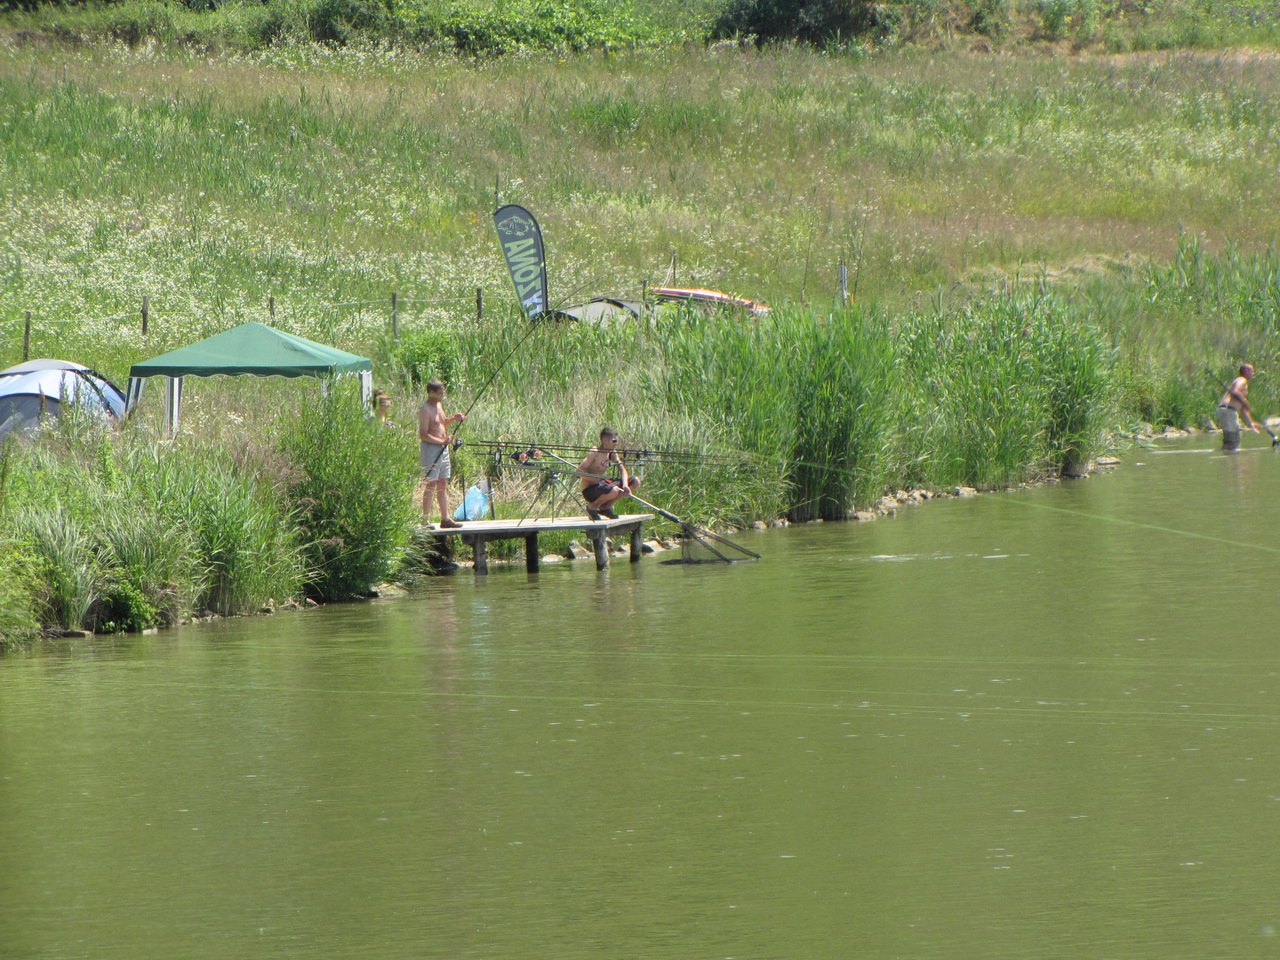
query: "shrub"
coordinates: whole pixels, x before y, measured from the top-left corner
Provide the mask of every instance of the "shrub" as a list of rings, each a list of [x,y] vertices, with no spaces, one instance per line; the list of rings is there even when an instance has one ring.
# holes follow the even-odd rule
[[[21,644],[35,637],[40,626],[36,615],[37,604],[34,592],[37,579],[37,562],[35,556],[28,550],[13,542],[0,543],[0,651]]]
[[[104,593],[107,610],[99,616],[115,625],[111,629],[140,629],[158,624],[173,625],[192,613],[197,599],[205,590],[207,576],[198,559],[196,542],[191,530],[162,515],[158,504],[136,490],[126,497],[115,497],[103,503],[92,532],[100,545],[100,562],[109,572]]]
[[[98,568],[91,544],[78,522],[64,506],[54,502],[43,506],[24,505],[16,511],[14,519],[18,535],[29,544],[36,560],[38,574],[45,584],[45,592],[42,600],[42,621],[68,629],[84,629],[89,618],[90,611],[98,596]]]
[[[226,450],[196,445],[192,447],[150,451],[135,461],[135,469],[147,471],[141,479],[164,515],[191,535],[196,561],[204,572],[202,588],[195,599],[195,606],[224,616],[256,611],[268,602],[298,595],[304,575],[303,555],[291,513],[280,491],[274,490],[253,474],[237,467]]]
[[[754,37],[757,43],[785,41],[797,41],[817,46],[848,40],[869,33],[885,31],[890,25],[881,19],[880,4],[862,0],[731,0],[715,20],[711,28],[712,39],[739,37]]]
[[[139,631],[153,626],[159,621],[159,612],[139,587],[127,576],[108,577],[93,617],[93,628],[98,632],[129,631]]]
[[[393,366],[400,371],[409,385],[421,387],[432,378],[438,378],[453,388],[459,367],[458,352],[454,339],[447,330],[427,328],[405,334],[391,346],[390,359]]]
[[[972,4],[969,25],[974,32],[997,40],[1001,39],[1009,29],[1011,21],[1011,0],[975,0]]]
[[[1046,38],[1055,40],[1060,39],[1065,35],[1076,0],[1040,0],[1032,7],[1039,16],[1041,31]]]
[[[387,9],[375,0],[314,0],[308,12],[309,35],[312,39],[324,43],[347,43],[356,33],[377,33],[388,27]]]
[[[373,585],[387,577],[407,543],[417,516],[411,498],[417,471],[413,448],[399,434],[383,428],[366,414],[354,393],[337,384],[320,403],[306,410],[281,444],[295,462],[300,478],[291,486],[290,495],[299,508],[303,539],[310,568],[308,589],[322,599],[340,599],[366,594]]]

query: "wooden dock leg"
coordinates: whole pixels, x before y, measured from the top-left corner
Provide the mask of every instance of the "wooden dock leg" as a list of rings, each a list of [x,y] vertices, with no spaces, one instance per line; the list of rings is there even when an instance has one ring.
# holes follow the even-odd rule
[[[488,574],[486,540],[482,537],[475,537],[472,543],[474,554],[474,572],[477,574]]]
[[[538,573],[540,565],[540,554],[538,546],[538,536],[536,532],[525,536],[526,571],[530,573]]]
[[[639,561],[643,553],[643,544],[641,530],[641,526],[639,524],[631,531],[630,540],[630,562],[634,563]]]
[[[607,569],[609,562],[607,539],[603,533],[590,533],[593,546],[597,569],[602,570]]]

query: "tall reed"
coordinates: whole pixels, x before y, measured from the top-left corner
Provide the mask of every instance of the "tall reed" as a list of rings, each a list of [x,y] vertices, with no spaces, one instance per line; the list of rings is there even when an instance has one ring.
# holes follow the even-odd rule
[[[13,540],[11,532],[0,537],[0,651],[26,643],[36,636],[41,624],[39,617],[40,610],[36,595],[43,585],[38,561],[29,546],[23,546]]]
[[[92,607],[99,596],[98,566],[91,541],[72,512],[60,504],[55,503],[41,507],[24,505],[15,510],[14,523],[18,538],[29,545],[37,560],[45,589],[41,599],[45,608],[43,621],[68,629],[82,629],[87,625]]]
[[[1112,412],[1111,356],[1100,331],[1071,317],[1064,305],[1047,296],[1032,293],[990,298],[957,311],[933,310],[914,313],[899,326],[897,345],[901,376],[903,440],[898,459],[899,469],[912,482],[941,488],[960,484],[991,488],[1061,471],[1077,472],[1096,450]]]
[[[787,511],[794,519],[837,518],[878,494],[884,478],[886,409],[883,397],[890,391],[891,357],[886,327],[855,309],[823,317],[807,310],[777,310],[764,319],[745,321],[687,311],[673,316],[660,327],[665,373],[664,384],[666,404],[676,411],[709,419],[727,431],[729,443],[771,464],[789,483]]]
[[[131,460],[131,467],[139,472],[138,480],[168,521],[189,532],[204,576],[195,606],[224,616],[254,612],[269,600],[281,601],[299,594],[304,576],[303,552],[290,508],[282,493],[234,462],[226,450],[192,443],[167,451],[152,447]]]
[[[416,448],[369,416],[349,382],[333,384],[325,397],[303,411],[280,442],[298,470],[289,490],[290,500],[297,505],[297,519],[308,562],[307,588],[321,599],[343,599],[366,594],[373,585],[387,578],[398,563],[420,514],[410,497],[417,475]]]
[[[207,587],[208,571],[200,559],[198,545],[193,531],[168,519],[160,505],[134,489],[124,496],[102,497],[93,531],[99,545],[101,564],[110,572],[105,593],[110,609],[103,611],[102,618],[126,628],[138,629],[154,625],[173,625],[191,615]]]

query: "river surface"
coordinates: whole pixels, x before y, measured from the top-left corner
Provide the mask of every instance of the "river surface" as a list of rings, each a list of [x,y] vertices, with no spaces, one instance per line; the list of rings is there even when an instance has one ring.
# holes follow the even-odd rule
[[[590,561],[438,579],[408,598],[180,628],[152,636],[78,640],[0,659],[0,956],[7,960],[186,958],[410,958],[846,960],[850,958],[1236,958],[1280,955],[1280,610],[1275,589],[1280,540],[1280,454],[1263,448],[1224,458],[1202,437],[1125,454],[1123,466],[1093,479],[905,509],[896,519],[766,531],[738,537],[766,557],[758,564],[682,566],[617,561],[603,574]]]

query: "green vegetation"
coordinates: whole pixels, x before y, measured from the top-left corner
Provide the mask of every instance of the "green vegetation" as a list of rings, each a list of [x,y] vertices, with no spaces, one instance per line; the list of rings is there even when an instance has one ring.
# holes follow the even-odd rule
[[[246,613],[303,593],[327,599],[359,594],[409,561],[415,412],[425,378],[443,376],[471,437],[585,444],[606,421],[638,445],[728,457],[653,466],[645,480],[647,497],[704,524],[839,517],[897,487],[998,486],[1075,471],[1118,430],[1202,424],[1239,361],[1256,362],[1255,407],[1272,413],[1280,402],[1280,296],[1277,18],[1270,5],[1069,1],[869,4],[828,0],[698,3],[676,24],[656,2],[404,4],[295,0],[283,3],[54,5],[3,15],[0,45],[0,367],[19,361],[29,313],[31,354],[83,361],[122,383],[132,362],[253,318],[367,355],[395,401],[395,431],[375,430],[339,391],[319,404],[314,385],[219,380],[188,385],[183,436],[160,444],[158,401],[148,396],[126,431],[108,437],[73,423],[0,459],[0,638],[28,637],[36,624],[134,630],[203,612]],[[775,304],[762,319],[675,313],[619,327],[528,323],[517,317],[490,220],[496,193],[537,213],[546,234],[553,299],[562,305],[605,293],[634,300],[660,282],[720,288]],[[500,509],[521,511],[535,480],[514,480]],[[489,466],[464,446],[457,471],[474,480]],[[848,268],[850,300],[836,295],[840,265]]]
[[[372,585],[388,578],[404,550],[418,514],[406,493],[414,487],[418,467],[414,449],[364,416],[358,400],[350,391],[331,390],[320,402],[306,406],[291,426],[280,447],[298,467],[298,476],[289,486],[289,499],[300,509],[300,523],[311,569],[309,591],[322,600],[346,599],[366,593]]]
[[[1113,51],[1217,48],[1233,44],[1276,41],[1276,10],[1270,0],[1238,0],[1228,5],[1199,0],[902,0],[885,4],[871,0],[691,0],[680,5],[678,18],[661,0],[502,0],[267,0],[260,2],[201,0],[129,0],[86,4],[8,0],[1,7],[22,9],[8,18],[19,30],[64,39],[114,40],[133,45],[152,41],[214,51],[247,51],[280,44],[316,43],[336,47],[375,43],[397,49],[487,56],[538,51],[563,53],[657,47],[731,39],[751,43],[798,42],[825,49],[982,41],[1008,45],[1069,42],[1076,50],[1093,46]]]
[[[347,384],[339,384],[322,400],[291,408],[278,421],[260,420],[238,439],[213,442],[186,436],[171,444],[152,440],[150,424],[138,421],[116,434],[71,417],[44,431],[37,443],[6,442],[0,455],[8,477],[0,487],[0,555],[6,560],[0,582],[0,645],[27,637],[37,623],[73,630],[135,630],[176,623],[195,614],[248,614],[307,593],[328,601],[362,594],[395,571],[416,517],[406,494],[413,484],[414,462],[403,444],[362,416]],[[275,435],[283,428],[287,434],[277,443],[262,444],[254,437]]]

